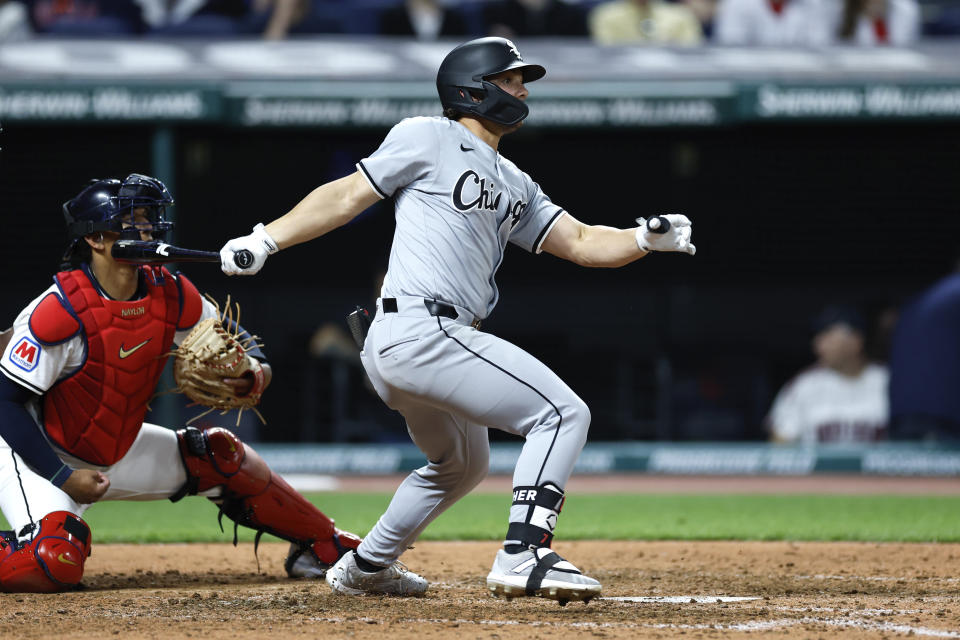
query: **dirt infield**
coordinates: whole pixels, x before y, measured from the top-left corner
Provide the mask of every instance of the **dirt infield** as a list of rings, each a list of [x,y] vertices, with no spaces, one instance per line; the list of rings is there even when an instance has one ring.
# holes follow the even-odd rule
[[[496,600],[484,593],[484,578],[497,546],[490,542],[419,543],[404,559],[431,581],[432,587],[424,598],[334,596],[324,582],[287,580],[281,567],[286,545],[271,543],[260,546],[261,574],[257,570],[251,545],[95,545],[81,591],[55,595],[0,594],[0,639],[94,638],[198,638],[219,639],[352,638],[356,640],[509,639],[592,637],[615,640],[630,638],[753,638],[772,635],[789,639],[929,637],[960,638],[960,544],[601,542],[558,543],[555,548],[604,583],[604,599],[561,606],[541,599]],[[721,601],[725,597],[753,598],[740,601]]]

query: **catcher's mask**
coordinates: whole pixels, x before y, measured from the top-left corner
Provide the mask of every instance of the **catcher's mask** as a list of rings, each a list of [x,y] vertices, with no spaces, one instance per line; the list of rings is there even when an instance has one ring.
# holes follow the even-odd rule
[[[70,243],[63,257],[65,263],[73,261],[82,248],[82,238],[93,233],[107,231],[118,233],[121,238],[141,240],[141,232],[149,231],[155,240],[163,241],[174,222],[166,220],[166,207],[174,204],[174,200],[164,184],[158,179],[134,172],[121,181],[117,179],[94,179],[75,197],[63,204],[63,211]]]
[[[439,68],[436,81],[438,93],[446,116],[453,119],[458,114],[469,114],[509,126],[515,125],[527,117],[530,109],[524,102],[506,92],[491,82],[487,78],[501,72],[516,69],[521,70],[524,84],[543,78],[546,72],[543,66],[524,62],[516,46],[508,39],[497,37],[486,37],[469,41],[453,49],[442,62]]]

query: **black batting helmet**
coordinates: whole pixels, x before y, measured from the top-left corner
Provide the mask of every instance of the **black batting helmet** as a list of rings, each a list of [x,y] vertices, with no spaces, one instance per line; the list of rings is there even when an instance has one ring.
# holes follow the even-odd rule
[[[522,71],[524,84],[543,78],[546,72],[543,66],[524,62],[515,44],[508,39],[497,37],[486,37],[469,41],[453,49],[441,63],[437,77],[437,89],[445,114],[450,116],[454,113],[475,115],[505,125],[514,125],[522,121],[529,113],[527,105],[487,80],[488,77],[504,71],[516,69]],[[479,97],[479,103],[473,100]]]

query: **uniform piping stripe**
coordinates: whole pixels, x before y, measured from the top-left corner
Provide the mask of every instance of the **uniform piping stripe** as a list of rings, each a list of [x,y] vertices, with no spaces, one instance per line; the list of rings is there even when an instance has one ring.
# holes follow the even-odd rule
[[[469,353],[494,367],[525,386],[532,390],[551,406],[558,416],[559,420],[556,426],[554,435],[537,476],[535,484],[539,486],[546,463],[554,447],[563,419],[562,414],[554,403],[550,400],[541,392],[530,384],[506,370],[502,367],[478,354],[470,349],[460,341],[448,334],[440,321],[440,316],[436,316],[437,318],[438,326],[444,335],[455,342]],[[530,513],[528,511],[528,517],[527,521],[529,522]]]
[[[11,455],[21,492],[24,499],[24,503],[27,514],[29,525],[33,525],[34,521],[30,512],[28,499],[22,483],[22,480],[19,468],[17,464],[16,455],[11,448]],[[32,541],[36,532],[34,529],[31,529],[31,541]],[[15,535],[19,535],[19,532],[14,531]]]
[[[43,395],[45,392],[29,382],[18,377],[12,372],[8,371],[6,367],[0,364],[0,371],[14,382],[28,389],[38,395]]]
[[[386,199],[390,197],[382,191],[376,183],[371,176],[368,171],[364,166],[362,162],[358,162],[356,166],[360,169],[363,175],[366,179],[372,188],[374,189],[381,199]]]
[[[533,253],[540,253],[540,247],[547,234],[553,227],[556,222],[565,211],[564,209],[559,209],[557,212],[543,228],[537,237],[533,245]]]

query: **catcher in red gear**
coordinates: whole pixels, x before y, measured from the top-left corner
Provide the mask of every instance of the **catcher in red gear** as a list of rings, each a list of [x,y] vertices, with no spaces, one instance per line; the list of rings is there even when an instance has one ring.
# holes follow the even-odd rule
[[[242,525],[274,535],[292,542],[285,568],[291,577],[320,577],[342,554],[360,544],[357,536],[344,532],[275,473],[251,447],[223,428],[173,430],[143,422],[170,349],[186,339],[193,327],[223,322],[218,309],[201,295],[185,276],[159,268],[116,263],[110,249],[120,237],[147,240],[161,237],[172,225],[163,214],[173,201],[162,181],[133,173],[124,180],[95,180],[62,207],[71,240],[55,282],[22,311],[7,335],[0,366],[0,509],[13,529],[0,532],[0,591],[56,592],[73,588],[80,582],[94,536],[81,516],[91,504],[101,500],[178,500],[187,495],[203,495],[219,505],[220,512]],[[238,324],[227,321],[224,329],[245,347],[235,354],[245,364],[222,375],[223,396],[232,395],[252,406],[270,382],[271,370],[260,350]]]

